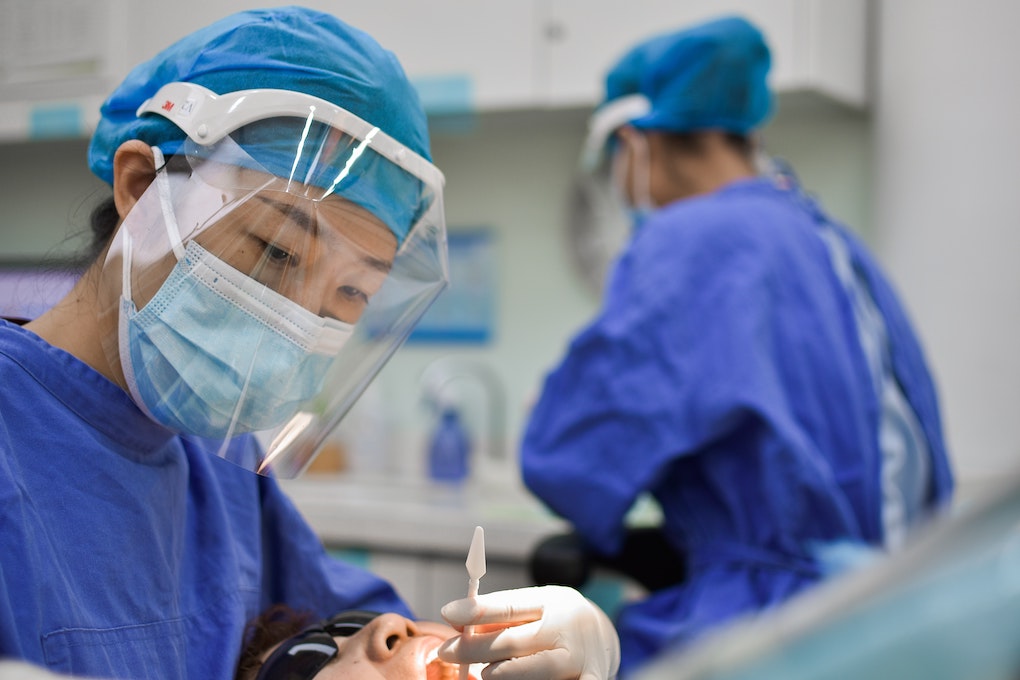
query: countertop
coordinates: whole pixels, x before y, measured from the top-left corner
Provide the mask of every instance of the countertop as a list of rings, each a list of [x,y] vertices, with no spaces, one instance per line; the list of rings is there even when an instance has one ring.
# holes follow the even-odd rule
[[[421,480],[360,476],[306,475],[297,479],[281,481],[282,487],[326,545],[332,548],[359,548],[377,551],[464,558],[476,525],[484,528],[487,560],[524,563],[542,538],[569,530],[568,524],[548,511],[541,503],[515,483],[473,482],[460,486]]]

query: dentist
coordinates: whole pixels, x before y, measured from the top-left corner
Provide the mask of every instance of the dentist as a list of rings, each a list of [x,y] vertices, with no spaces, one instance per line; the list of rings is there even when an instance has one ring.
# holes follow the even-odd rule
[[[87,155],[90,169],[111,186],[111,195],[93,212],[94,255],[76,286],[57,306],[23,326],[0,320],[0,655],[66,674],[108,678],[232,678],[246,621],[275,602],[324,616],[353,608],[412,615],[389,583],[330,557],[274,480],[301,473],[330,431],[445,286],[448,278],[441,174],[431,163],[425,114],[397,59],[366,34],[329,15],[294,6],[235,14],[187,36],[131,71],[105,103]]]

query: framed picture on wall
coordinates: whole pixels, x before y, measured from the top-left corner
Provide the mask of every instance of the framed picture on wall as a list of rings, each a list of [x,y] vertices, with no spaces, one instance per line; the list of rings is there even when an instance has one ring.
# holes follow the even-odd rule
[[[498,276],[494,236],[489,228],[482,227],[453,228],[448,233],[450,285],[437,299],[419,322],[407,342],[418,343],[486,344],[491,341],[495,333]]]

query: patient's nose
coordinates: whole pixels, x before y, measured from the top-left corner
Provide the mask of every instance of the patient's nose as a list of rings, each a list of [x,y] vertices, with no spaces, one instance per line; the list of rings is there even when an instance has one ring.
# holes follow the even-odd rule
[[[400,615],[389,613],[378,616],[365,626],[369,634],[368,657],[374,660],[384,660],[394,655],[405,641],[410,638],[418,635],[418,630],[413,622]]]

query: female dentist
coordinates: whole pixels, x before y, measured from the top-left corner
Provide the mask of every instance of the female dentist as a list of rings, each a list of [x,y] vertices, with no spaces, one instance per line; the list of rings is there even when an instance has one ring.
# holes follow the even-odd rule
[[[245,621],[272,603],[281,602],[322,615],[353,608],[411,614],[391,586],[370,574],[331,559],[273,479],[300,473],[322,441],[447,283],[442,175],[430,162],[425,114],[398,61],[369,36],[324,13],[290,7],[239,13],[196,31],[134,69],[105,103],[87,155],[91,170],[112,186],[112,196],[93,212],[94,258],[73,290],[50,311],[23,326],[0,321],[0,656],[70,674],[112,678],[231,678]],[[610,626],[590,650],[583,635],[566,636],[575,653],[606,659],[604,678],[615,672],[616,637]],[[558,607],[551,601],[533,616],[540,622],[555,613],[568,634],[601,616],[575,603]],[[541,657],[546,642],[533,638],[514,655]],[[556,677],[580,677],[580,667],[557,669]]]

